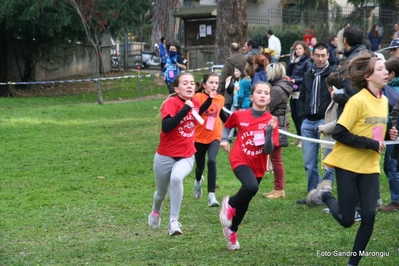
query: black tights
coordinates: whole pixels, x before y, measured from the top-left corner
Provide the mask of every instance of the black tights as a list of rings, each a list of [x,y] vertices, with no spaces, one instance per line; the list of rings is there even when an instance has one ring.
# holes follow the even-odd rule
[[[240,181],[243,184],[236,194],[230,198],[229,202],[230,206],[236,208],[236,214],[233,218],[232,223],[230,230],[236,232],[238,231],[238,227],[242,221],[248,209],[249,204],[252,199],[256,194],[259,188],[259,185],[262,179],[255,177],[253,170],[249,166],[245,165],[237,166],[233,171],[236,176]]]
[[[207,185],[208,187],[208,192],[215,192],[216,180],[216,174],[217,176],[216,167],[216,158],[220,145],[219,140],[215,140],[208,144],[204,144],[195,142],[195,147],[197,151],[195,154],[196,167],[195,170],[195,177],[197,181],[200,181],[205,168],[205,160],[206,154],[208,151],[208,159],[207,163],[208,173]]]
[[[335,168],[338,197],[338,202],[330,192],[324,193],[322,197],[322,201],[326,203],[335,219],[345,228],[352,226],[354,222],[354,217],[358,195],[360,202],[362,220],[356,236],[353,248],[353,255],[350,257],[349,264],[354,265],[358,265],[361,258],[358,251],[364,251],[372,234],[376,213],[377,203],[377,199],[379,195],[379,173],[367,174],[359,174],[339,168]]]

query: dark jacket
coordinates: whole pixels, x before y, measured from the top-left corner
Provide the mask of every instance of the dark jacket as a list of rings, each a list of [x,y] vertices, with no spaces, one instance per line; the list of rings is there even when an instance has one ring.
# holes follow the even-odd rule
[[[267,82],[268,80],[266,72],[264,68],[257,68],[255,71],[254,77],[252,79],[251,86],[255,84],[260,81],[262,81]]]
[[[325,80],[331,73],[337,71],[329,65],[325,72],[321,75],[321,79],[320,81],[321,85],[320,90],[320,106],[316,114],[310,114],[310,107],[312,99],[312,93],[313,81],[315,77],[314,74],[316,67],[315,65],[314,68],[308,72],[304,74],[299,97],[299,116],[303,120],[306,118],[312,121],[316,121],[319,120],[324,119],[325,112],[328,106],[331,101],[331,96],[326,83]]]
[[[237,51],[233,53],[227,58],[222,70],[220,77],[220,81],[219,86],[218,93],[224,96],[225,98],[225,104],[231,104],[232,100],[232,96],[231,95],[227,93],[225,86],[226,80],[227,77],[235,75],[234,74],[234,70],[235,66],[245,65],[246,61],[243,54]]]
[[[380,45],[382,44],[382,40],[381,36],[376,37],[372,35],[371,35],[370,31],[367,35],[367,39],[369,39],[370,40],[371,50],[372,51],[374,52],[378,50]]]
[[[290,78],[295,80],[295,84],[297,85],[299,91],[300,86],[302,83],[303,76],[305,72],[307,72],[312,69],[313,61],[308,55],[303,55],[303,56],[298,63],[290,62],[288,64],[286,69],[286,73]]]
[[[282,78],[282,79],[273,80],[269,80],[272,86],[271,95],[271,101],[268,106],[269,110],[272,115],[277,117],[278,123],[279,128],[286,126],[287,124],[286,114],[288,101],[289,97],[292,92],[292,83],[289,81]]]
[[[349,65],[350,60],[357,56],[362,50],[367,49],[365,45],[362,44],[351,47],[348,51],[344,53],[344,59],[341,65],[343,67],[340,71],[341,80],[341,84],[340,88],[344,88],[344,93],[340,94],[334,94],[334,96],[333,100],[337,103],[338,103],[337,114],[337,121],[343,111],[344,106],[349,99],[351,97],[358,92],[359,92],[359,89],[355,88],[352,87],[352,84],[350,79],[346,77],[347,73],[348,73],[347,69],[348,63]]]
[[[328,47],[329,59],[328,59],[330,66],[337,69],[339,65],[340,61],[336,54],[336,47],[334,46],[330,43],[327,44]]]

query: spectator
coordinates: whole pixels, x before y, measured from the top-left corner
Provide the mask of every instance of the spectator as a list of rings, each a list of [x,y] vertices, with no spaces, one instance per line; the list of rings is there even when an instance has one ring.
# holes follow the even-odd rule
[[[254,62],[255,72],[254,76],[252,80],[252,86],[256,84],[257,82],[262,81],[267,82],[268,80],[266,72],[266,67],[269,63],[269,60],[263,54],[259,54],[254,57]]]
[[[336,90],[340,83],[340,77],[339,72],[332,72],[326,79],[325,81],[328,87],[331,96],[331,100],[326,110],[324,118],[324,123],[318,126],[318,131],[323,135],[322,140],[329,141],[333,141],[332,134],[336,124],[337,107],[339,106],[332,100],[333,95],[332,91]],[[324,175],[323,180],[328,179],[333,183],[335,172],[333,168],[324,165]],[[320,145],[323,147],[323,157],[326,158],[333,148],[333,144],[326,144],[324,143]]]
[[[391,197],[391,202],[387,205],[378,207],[378,210],[382,212],[388,212],[399,211],[399,178],[398,161],[399,145],[387,145],[384,161],[384,171],[387,177],[389,182],[389,186]],[[392,86],[396,91],[399,91],[399,57],[390,57],[385,63],[388,73],[388,85]],[[399,98],[396,99],[396,104],[393,108],[391,115],[391,125],[396,125],[398,118],[399,102]]]
[[[342,63],[340,71],[341,75],[341,86],[342,90],[334,91],[334,101],[338,103],[337,119],[338,119],[343,110],[344,107],[349,98],[355,94],[360,90],[356,88],[353,88],[350,79],[346,77],[347,71],[347,65],[349,64],[350,60],[359,55],[360,51],[367,49],[363,43],[362,45],[364,39],[363,30],[357,26],[353,25],[346,28],[343,35],[343,40],[344,58]]]
[[[351,23],[347,22],[343,25],[343,28],[337,33],[338,41],[337,47],[338,53],[340,53],[344,51],[343,46],[343,33],[346,28],[350,26],[350,24]]]
[[[390,53],[390,58],[395,57],[399,57],[399,38],[398,38],[391,40],[390,46],[383,49],[380,51],[387,50],[389,49]]]
[[[232,99],[232,95],[227,92],[226,87],[226,81],[227,77],[235,75],[234,74],[234,69],[236,65],[244,65],[247,59],[243,57],[245,56],[239,52],[239,44],[235,42],[232,42],[229,48],[229,54],[231,54],[227,58],[223,66],[223,68],[221,72],[218,93],[224,96],[225,100],[225,107],[229,110],[231,109]]]
[[[399,38],[399,23],[395,23],[394,26],[394,32],[392,36],[391,37],[392,40],[398,38]]]
[[[166,58],[165,71],[164,79],[169,91],[169,95],[175,93],[174,86],[173,87],[174,80],[181,71],[182,70],[186,70],[187,68],[187,60],[182,57],[179,53],[178,51],[180,47],[176,44],[173,44],[169,46],[169,51]]]
[[[312,57],[313,55],[313,51],[314,47],[317,43],[317,41],[316,37],[312,37],[312,39],[311,39],[309,47],[310,53],[311,58],[314,58]]]
[[[337,36],[331,36],[327,45],[328,46],[329,58],[328,60],[331,67],[338,69],[339,64],[341,59],[342,59],[342,54],[339,54],[337,57],[337,48],[338,40]]]
[[[244,71],[245,65],[237,65],[234,70],[234,74],[229,83],[229,85],[227,89],[230,94],[232,95],[232,99],[231,112],[234,112],[240,109],[241,105],[238,98],[239,90],[241,89],[239,85],[240,82],[244,76]],[[231,144],[235,131],[235,129],[232,129],[230,132],[228,137]]]
[[[280,58],[281,52],[281,43],[279,39],[279,38],[276,37],[271,29],[269,29],[266,35],[268,39],[268,43],[269,53],[272,54],[272,58],[271,63],[278,62]]]
[[[371,40],[370,41],[371,47],[371,51],[375,52],[381,48],[382,38],[379,33],[378,31],[379,27],[378,24],[374,24],[371,28],[369,33],[367,35],[367,39]]]
[[[163,72],[165,71],[166,57],[167,56],[165,42],[166,44],[166,39],[163,37],[161,37],[159,45],[159,52],[161,63],[161,72]]]
[[[256,49],[257,45],[253,40],[248,39],[244,44],[243,49],[245,59],[246,58],[251,55],[254,56],[260,53],[258,49],[257,48]]]
[[[314,64],[312,67],[311,71],[306,72],[303,77],[303,81],[300,92],[299,99],[299,115],[302,121],[301,132],[302,136],[311,139],[320,139],[318,128],[320,125],[324,124],[324,118],[327,108],[331,101],[331,96],[325,81],[328,76],[336,70],[330,67],[328,61],[328,57],[329,57],[327,45],[323,43],[319,43],[314,46]],[[315,189],[320,180],[318,164],[319,143],[304,140],[302,143],[302,147],[303,161],[308,181],[307,188],[307,192]],[[298,204],[306,204],[305,198],[297,201]],[[326,180],[332,181],[333,176],[329,175],[325,176]]]
[[[273,116],[277,117],[278,125],[279,129],[287,130],[288,120],[286,115],[288,107],[288,100],[292,92],[292,84],[288,79],[287,81],[285,66],[278,62],[267,65],[266,69],[270,82],[272,86],[271,99],[269,106],[269,110]],[[288,140],[287,135],[279,134],[279,145],[275,146],[270,156],[271,163],[273,168],[274,180],[274,188],[271,192],[262,194],[264,197],[272,199],[279,198],[285,198],[285,192],[284,188],[285,184],[285,171],[282,159],[282,148],[288,146]]]
[[[240,89],[238,92],[238,100],[241,104],[241,109],[249,109],[251,106],[250,93],[251,95],[251,83],[252,79],[250,75],[251,69],[252,69],[252,65],[251,64],[247,62],[244,69],[244,77],[240,80],[239,85]]]
[[[294,122],[295,127],[297,135],[301,137],[301,126],[302,122],[298,114],[299,110],[299,103],[298,101],[300,93],[300,89],[304,73],[309,71],[312,67],[313,62],[310,56],[310,52],[307,44],[303,41],[296,41],[292,46],[293,51],[291,59],[286,68],[287,77],[289,76],[293,85],[293,92],[291,96],[290,103],[291,115]],[[301,146],[301,141],[297,138],[295,145]]]

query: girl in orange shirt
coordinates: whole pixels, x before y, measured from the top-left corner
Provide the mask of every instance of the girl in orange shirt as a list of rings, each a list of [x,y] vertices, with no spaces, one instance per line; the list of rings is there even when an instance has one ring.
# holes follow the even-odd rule
[[[195,128],[195,147],[197,151],[195,155],[196,166],[195,171],[194,196],[197,200],[202,196],[203,172],[205,168],[205,157],[208,152],[208,159],[207,163],[208,171],[208,182],[207,187],[209,195],[208,196],[208,207],[218,207],[219,203],[216,198],[215,194],[216,180],[216,158],[220,145],[222,133],[222,120],[220,116],[225,114],[222,110],[224,103],[224,97],[216,93],[219,85],[219,75],[213,72],[204,75],[201,85],[198,88],[194,97],[199,100],[201,107],[200,111],[201,115],[204,120],[203,124],[197,124]],[[222,118],[225,122],[225,117]]]

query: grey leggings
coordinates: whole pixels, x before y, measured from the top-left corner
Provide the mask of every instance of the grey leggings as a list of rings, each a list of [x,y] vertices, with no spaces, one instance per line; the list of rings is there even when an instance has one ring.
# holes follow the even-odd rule
[[[167,195],[169,187],[170,185],[170,218],[177,219],[179,218],[180,209],[183,196],[183,179],[188,175],[189,175],[193,167],[194,161],[194,155],[190,157],[186,158],[176,159],[168,156],[164,156],[156,153],[154,159],[154,166],[153,164],[155,178],[156,188],[154,195],[154,201],[153,205],[152,210],[160,213],[162,206],[163,202]]]

